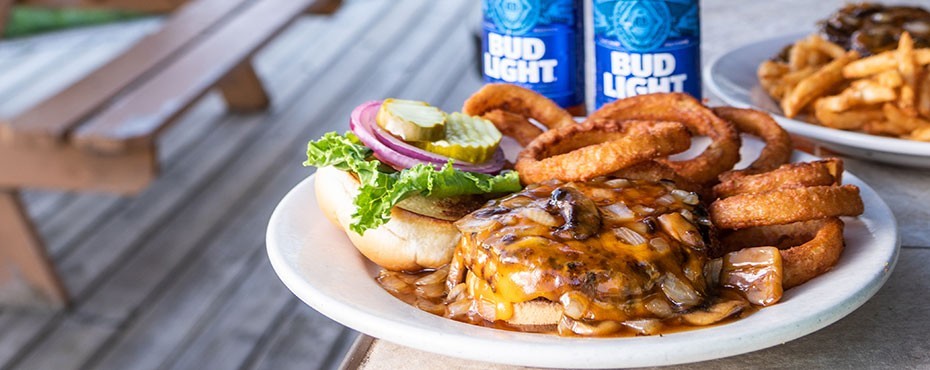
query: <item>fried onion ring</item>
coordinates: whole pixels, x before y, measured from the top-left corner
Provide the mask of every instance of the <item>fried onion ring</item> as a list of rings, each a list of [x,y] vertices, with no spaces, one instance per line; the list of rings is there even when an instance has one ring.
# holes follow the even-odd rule
[[[841,186],[820,186],[777,190],[763,193],[742,194],[715,201],[710,207],[710,217],[716,227],[726,229],[739,229],[757,226],[779,225],[828,217],[847,216],[857,216],[863,212],[863,206],[858,187],[851,185]]]
[[[752,175],[732,176],[714,187],[714,192],[719,199],[741,194],[767,192],[779,189],[815,186],[840,185],[843,168],[842,160],[834,158],[810,162],[795,163],[783,165],[773,171]]]
[[[531,142],[520,154],[515,166],[523,183],[528,184],[541,182],[552,179],[564,181],[583,181],[609,174],[651,159],[676,153],[686,150],[692,142],[686,126],[676,122],[669,122],[590,120],[586,123],[547,131]]]
[[[522,146],[526,146],[543,132],[540,128],[531,123],[527,118],[521,115],[498,109],[485,113],[482,117],[491,121],[502,134],[513,138]]]
[[[845,225],[839,218],[830,218],[780,225],[757,227],[734,231],[721,238],[721,243],[727,251],[734,251],[744,248],[762,246],[773,246],[779,248],[783,263],[784,269],[783,285],[785,289],[797,286],[828,271],[837,263],[844,248],[843,230]]]
[[[786,163],[790,160],[792,152],[792,143],[789,134],[775,122],[770,115],[756,110],[727,107],[717,107],[712,110],[717,116],[733,124],[739,132],[750,134],[763,140],[766,144],[758,158],[745,169],[733,171],[745,174],[755,174],[770,171]]]
[[[487,84],[465,101],[462,110],[464,114],[474,116],[482,116],[491,111],[500,110],[508,112],[527,118],[532,118],[549,129],[553,129],[566,126],[571,126],[576,124],[570,113],[560,107],[556,103],[542,95],[531,90],[514,85],[506,84]],[[531,125],[529,121],[524,122]]]
[[[693,182],[702,184],[715,181],[720,173],[731,169],[739,160],[740,137],[732,124],[716,116],[713,112],[691,96],[680,93],[657,93],[630,97],[609,103],[590,115],[589,120],[611,119],[616,120],[647,120],[681,122],[694,134],[710,137],[713,141],[703,153],[692,159],[681,161],[669,161],[668,165],[683,177]]]

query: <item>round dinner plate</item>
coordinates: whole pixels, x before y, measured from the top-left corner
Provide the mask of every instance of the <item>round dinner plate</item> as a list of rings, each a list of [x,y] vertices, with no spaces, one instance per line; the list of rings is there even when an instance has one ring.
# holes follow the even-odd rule
[[[374,279],[379,269],[356,251],[343,231],[329,223],[317,206],[313,175],[302,181],[284,197],[272,215],[267,232],[267,251],[273,267],[282,281],[297,297],[316,310],[342,324],[369,335],[412,348],[466,359],[527,366],[584,368],[629,367],[677,364],[721,358],[757,350],[787,342],[827,326],[852,312],[873,296],[891,273],[899,253],[899,239],[895,220],[889,208],[869,186],[847,172],[844,183],[859,185],[866,212],[860,217],[846,219],[845,235],[847,247],[838,264],[833,270],[801,286],[786,291],[780,303],[728,324],[657,336],[616,338],[570,338],[554,335],[514,332],[470,325],[430,314],[408,305],[385,292]],[[744,139],[743,158],[754,158],[761,148],[761,142]],[[797,161],[816,160],[813,156],[796,152],[793,159]]]
[[[809,32],[772,38],[738,47],[723,54],[711,62],[704,72],[704,79],[711,91],[727,103],[739,107],[749,107],[770,112],[774,117],[786,130],[815,140],[827,148],[836,152],[860,158],[900,165],[925,168],[930,168],[930,143],[879,136],[856,132],[839,130],[784,117],[778,103],[767,94],[758,82],[756,71],[759,64],[776,54],[784,47],[807,36]]]

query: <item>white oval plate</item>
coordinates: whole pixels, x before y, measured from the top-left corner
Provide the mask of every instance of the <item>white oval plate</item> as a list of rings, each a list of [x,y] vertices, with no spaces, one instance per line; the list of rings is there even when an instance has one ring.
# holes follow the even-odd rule
[[[837,266],[826,274],[785,293],[781,303],[729,324],[660,336],[619,338],[565,338],[554,335],[513,332],[470,325],[433,315],[407,305],[383,290],[373,278],[379,269],[359,254],[342,231],[329,223],[317,206],[312,176],[300,183],[283,198],[271,217],[267,233],[267,250],[273,267],[282,281],[298,297],[314,309],[342,324],[372,336],[417,349],[466,359],[527,366],[584,368],[631,367],[678,364],[720,358],[757,350],[783,343],[821,329],[852,312],[874,295],[892,271],[899,251],[899,239],[895,220],[889,208],[869,186],[847,172],[844,182],[859,185],[866,212],[858,218],[847,219],[845,233],[847,247]],[[743,159],[759,151],[762,143],[745,139]],[[795,152],[794,161],[816,160],[813,156]]]
[[[805,37],[808,33],[782,36],[745,45],[728,51],[711,62],[704,72],[704,79],[711,91],[729,105],[759,109],[772,113],[773,117],[788,131],[813,139],[827,148],[836,152],[860,158],[888,163],[915,167],[930,168],[930,143],[879,136],[856,132],[839,130],[784,117],[778,103],[769,96],[759,84],[756,73],[758,65],[778,52],[785,46]]]

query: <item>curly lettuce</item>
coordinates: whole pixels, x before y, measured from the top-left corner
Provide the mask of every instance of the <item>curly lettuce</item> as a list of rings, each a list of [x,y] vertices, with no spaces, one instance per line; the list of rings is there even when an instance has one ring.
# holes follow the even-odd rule
[[[440,197],[494,193],[512,193],[522,189],[518,174],[513,171],[504,171],[495,176],[461,171],[454,168],[451,160],[438,170],[426,164],[419,164],[407,169],[395,171],[372,157],[372,150],[362,144],[356,136],[350,132],[343,135],[333,132],[328,132],[320,140],[308,142],[307,159],[302,165],[318,167],[332,166],[340,170],[356,173],[361,185],[360,192],[354,200],[356,210],[352,217],[351,230],[360,234],[370,229],[377,228],[390,220],[391,209],[402,200],[413,195]]]

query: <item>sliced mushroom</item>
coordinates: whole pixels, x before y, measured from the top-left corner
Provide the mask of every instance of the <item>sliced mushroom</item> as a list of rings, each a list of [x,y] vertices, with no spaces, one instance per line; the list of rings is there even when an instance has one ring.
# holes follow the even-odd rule
[[[564,224],[556,229],[553,234],[558,237],[564,239],[568,239],[583,240],[595,235],[599,232],[601,225],[601,217],[595,203],[590,199],[577,190],[569,187],[559,187],[553,191],[548,202],[547,207],[550,212],[558,212],[564,218]]]
[[[747,302],[739,300],[729,300],[717,303],[705,309],[695,311],[682,315],[681,318],[690,325],[703,326],[714,324],[742,311],[748,306]]]

